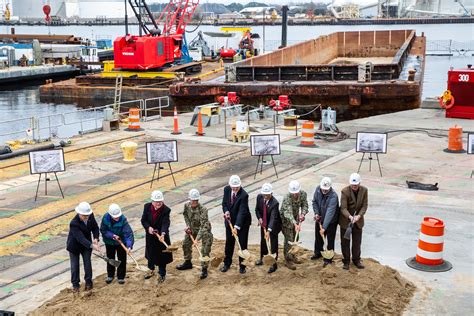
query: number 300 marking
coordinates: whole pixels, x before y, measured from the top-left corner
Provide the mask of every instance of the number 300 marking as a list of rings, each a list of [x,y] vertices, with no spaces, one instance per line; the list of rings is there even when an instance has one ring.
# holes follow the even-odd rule
[[[459,74],[458,80],[461,82],[468,82],[469,80],[469,74]]]

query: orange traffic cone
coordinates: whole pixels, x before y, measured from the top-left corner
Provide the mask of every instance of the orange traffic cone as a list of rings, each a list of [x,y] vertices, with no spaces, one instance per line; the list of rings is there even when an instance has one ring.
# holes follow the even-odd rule
[[[204,136],[206,134],[203,132],[202,115],[200,111],[198,114],[198,129],[196,133],[196,135],[200,136]]]
[[[177,110],[175,106],[174,109],[174,125],[173,132],[171,134],[175,135],[180,134],[182,133],[179,131],[178,124],[178,119]]]

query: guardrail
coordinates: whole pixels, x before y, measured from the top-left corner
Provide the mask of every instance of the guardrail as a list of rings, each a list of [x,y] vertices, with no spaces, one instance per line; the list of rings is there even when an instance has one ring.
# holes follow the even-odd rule
[[[36,142],[60,136],[69,137],[75,135],[81,135],[102,129],[102,122],[104,119],[104,111],[107,109],[113,109],[114,104],[107,104],[107,105],[54,114],[22,118],[5,121],[0,121],[0,135],[0,139],[11,138],[26,138],[19,135],[22,135]],[[154,119],[160,119],[162,116],[162,109],[170,107],[170,102],[169,97],[155,97],[157,98],[141,99],[126,101],[120,103],[120,108],[127,108],[127,110],[122,112],[118,113],[118,117],[128,116],[128,112],[128,108],[135,107],[140,110],[140,121],[148,121]],[[150,111],[159,111],[158,115],[148,116]],[[158,102],[157,106],[149,106],[152,104]],[[32,132],[27,134],[27,129]],[[8,130],[8,132],[1,132],[3,130]]]

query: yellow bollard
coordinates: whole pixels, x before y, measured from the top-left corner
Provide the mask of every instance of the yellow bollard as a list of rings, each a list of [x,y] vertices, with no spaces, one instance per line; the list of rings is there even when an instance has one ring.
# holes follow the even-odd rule
[[[135,158],[137,146],[138,146],[137,143],[129,141],[128,141],[121,143],[121,148],[123,152],[124,157],[123,161],[130,162],[130,161],[134,161],[136,160]]]

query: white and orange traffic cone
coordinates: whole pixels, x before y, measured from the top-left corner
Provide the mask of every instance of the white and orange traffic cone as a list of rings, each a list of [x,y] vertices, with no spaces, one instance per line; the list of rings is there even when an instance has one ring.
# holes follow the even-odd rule
[[[177,109],[178,108],[174,107],[174,123],[173,132],[171,134],[175,135],[180,134],[182,133],[179,131],[178,122],[178,118]]]
[[[200,111],[198,114],[198,129],[196,133],[197,136],[203,136],[206,134],[203,131],[202,115]]]

